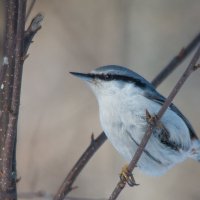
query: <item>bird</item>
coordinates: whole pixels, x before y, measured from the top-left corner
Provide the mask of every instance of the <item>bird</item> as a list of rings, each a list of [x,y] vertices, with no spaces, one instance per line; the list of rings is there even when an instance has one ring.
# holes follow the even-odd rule
[[[89,73],[69,72],[73,75],[85,81],[94,94],[98,102],[99,110],[100,124],[108,139],[121,156],[128,162],[130,162],[139,146],[148,126],[148,122],[146,112],[147,110],[152,116],[156,116],[166,99],[165,97],[160,94],[150,82],[135,72],[127,68],[116,65],[109,65],[105,66],[99,67]],[[159,176],[164,174],[175,165],[189,158],[191,158],[200,162],[200,142],[192,126],[188,120],[172,102],[160,120],[160,124],[154,128],[151,136],[136,166],[144,173],[151,176]]]

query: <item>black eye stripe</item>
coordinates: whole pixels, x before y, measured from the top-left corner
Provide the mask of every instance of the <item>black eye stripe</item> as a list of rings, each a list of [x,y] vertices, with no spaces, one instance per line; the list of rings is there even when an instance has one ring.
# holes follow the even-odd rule
[[[146,87],[146,83],[139,79],[131,77],[121,75],[113,74],[89,74],[94,78],[102,80],[107,81],[117,80],[126,82],[133,83],[139,87],[144,88]]]

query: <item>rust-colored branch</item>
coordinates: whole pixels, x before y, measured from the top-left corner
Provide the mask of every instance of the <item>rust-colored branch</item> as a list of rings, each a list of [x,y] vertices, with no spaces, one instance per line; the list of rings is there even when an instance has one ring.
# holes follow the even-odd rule
[[[102,132],[95,140],[96,146],[91,146],[91,143],[79,159],[75,165],[74,165],[62,184],[59,189],[54,198],[54,200],[63,200],[66,195],[71,191],[73,183],[76,179],[79,174],[90,159],[100,147],[107,139],[107,138],[104,132]],[[182,61],[186,59],[186,58],[194,49],[200,41],[200,32],[197,37],[195,37],[189,45],[185,48],[184,53],[180,54],[171,60],[169,64],[156,76],[152,82],[152,84],[156,87],[160,85],[173,71],[172,69],[174,69],[178,66],[179,66]],[[84,163],[84,165],[78,165],[78,163]],[[84,159],[84,162],[82,162],[82,159]],[[181,55],[181,61],[180,58],[179,58]],[[183,50],[180,51],[183,52]],[[93,150],[90,149],[92,148]],[[82,156],[85,155],[84,157]]]
[[[191,73],[197,69],[196,64],[200,56],[200,46],[199,46],[188,67],[179,80],[168,97],[156,116],[155,121],[152,125],[152,123],[149,123],[145,134],[138,148],[133,157],[133,158],[128,166],[128,170],[131,174],[137,163],[151,135],[158,121],[160,120],[167,109],[178,92],[183,85],[186,80],[190,75]],[[112,193],[109,199],[110,200],[115,200],[126,185],[126,182],[122,180],[120,180]]]

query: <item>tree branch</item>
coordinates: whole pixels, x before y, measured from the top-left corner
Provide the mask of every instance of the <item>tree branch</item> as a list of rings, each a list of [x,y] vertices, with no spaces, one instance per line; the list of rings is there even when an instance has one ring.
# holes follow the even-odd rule
[[[75,165],[74,165],[62,184],[61,185],[58,191],[54,197],[54,200],[63,200],[66,195],[71,191],[73,183],[84,167],[95,153],[106,140],[107,138],[104,132],[102,132],[95,140],[95,142],[96,146],[91,146],[91,143],[79,159]],[[183,54],[179,54],[179,56],[175,56],[165,68],[156,76],[152,82],[152,84],[156,87],[160,85],[173,71],[172,69],[174,69],[178,66],[179,66],[182,61],[186,59],[186,58],[194,49],[200,41],[200,32],[185,49]],[[84,166],[82,165],[77,164],[80,163],[84,163]],[[179,59],[178,57],[181,57],[181,62]],[[84,162],[81,162],[83,158]],[[176,60],[176,59],[180,61],[174,61]]]
[[[26,56],[26,54],[30,45],[32,42],[32,40],[35,35],[41,28],[41,22],[42,22],[44,18],[42,14],[40,13],[38,13],[32,20],[28,28],[25,32],[24,41],[24,59]]]
[[[26,4],[26,0],[4,0],[5,7],[5,12],[6,14],[5,21],[4,48],[3,59],[3,63],[0,67],[0,195],[7,195],[4,199],[9,200],[13,200],[17,199],[16,182],[17,182],[16,161],[16,150],[17,128],[20,101],[21,85],[22,76],[24,59],[24,55],[27,51],[31,41],[35,33],[41,28],[36,25],[33,26],[34,22],[31,27],[36,27],[28,29],[29,33],[27,38],[32,38],[25,40],[25,26]],[[24,44],[26,41],[26,48],[24,48]],[[30,34],[32,30],[33,34]]]
[[[26,0],[11,2],[17,9],[17,21],[16,34],[13,39],[14,39],[15,47],[14,49],[10,49],[10,51],[13,51],[14,61],[13,66],[9,65],[9,68],[12,68],[12,72],[9,74],[11,82],[10,88],[9,105],[7,103],[8,109],[8,121],[5,136],[4,149],[2,153],[2,165],[1,188],[3,192],[10,193],[16,193],[16,173],[15,156],[16,158],[15,152],[15,148],[17,129],[17,124],[19,107],[20,95],[21,82],[22,70],[22,64],[23,46],[24,30],[25,24]],[[16,196],[12,198],[6,198],[9,199],[16,199]]]
[[[1,142],[0,154],[1,158],[0,161],[2,161],[2,151],[3,151],[2,147],[4,143],[8,118],[8,114],[7,110],[9,109],[9,105],[11,104],[12,86],[14,69],[10,66],[14,66],[14,53],[13,49],[15,48],[15,40],[14,40],[16,32],[17,22],[17,4],[10,0],[6,1],[4,1],[5,7],[5,22],[6,20],[5,27],[4,37],[3,58],[3,62],[0,69],[0,84],[1,88],[0,93],[0,113],[1,111],[0,118],[0,144]],[[0,169],[2,169],[2,162],[0,162]]]
[[[152,125],[152,123],[149,123],[145,134],[138,148],[133,157],[133,158],[128,166],[128,172],[131,173],[136,166],[137,163],[152,133],[158,122],[162,117],[165,112],[180,89],[183,85],[186,80],[190,75],[190,74],[198,68],[196,65],[197,62],[200,56],[200,46],[199,46],[189,65],[186,70],[181,77],[175,86],[163,105],[156,116],[155,121]],[[112,193],[109,199],[110,200],[115,200],[126,185],[126,181],[120,180]]]
[[[152,84],[156,87],[162,82],[163,82],[165,78],[175,70],[188,56],[197,46],[199,44],[200,38],[200,32],[185,48],[183,47],[180,51],[177,56],[175,56],[165,68],[157,75],[155,79],[153,79]]]

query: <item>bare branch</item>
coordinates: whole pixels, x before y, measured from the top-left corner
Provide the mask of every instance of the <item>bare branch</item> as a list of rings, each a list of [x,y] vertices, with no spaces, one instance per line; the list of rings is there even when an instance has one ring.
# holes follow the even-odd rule
[[[14,57],[14,65],[9,65],[9,68],[12,68],[12,72],[9,75],[12,82],[11,88],[11,95],[9,101],[11,101],[9,105],[7,104],[9,108],[8,113],[8,122],[5,137],[4,149],[2,153],[2,166],[1,187],[3,192],[12,193],[14,190],[16,195],[16,178],[15,152],[15,148],[17,129],[17,124],[19,107],[21,83],[22,69],[23,42],[25,22],[26,0],[22,0],[20,1],[16,1],[11,3],[17,8],[17,21],[16,36],[14,36],[15,42],[15,48],[9,51],[13,51]],[[16,199],[16,196],[15,197],[7,199]]]
[[[18,12],[18,2],[13,0],[8,0],[4,1],[5,9],[5,23],[4,41],[3,54],[3,63],[1,67],[1,73],[0,82],[1,86],[0,95],[0,138],[0,170],[2,175],[0,177],[0,190],[1,194],[5,193],[14,194],[16,198],[16,189],[15,182],[12,183],[13,179],[11,178],[11,174],[7,175],[8,169],[9,171],[11,167],[11,173],[12,171],[12,165],[10,168],[10,162],[9,162],[11,158],[15,159],[15,153],[13,152],[8,156],[8,160],[6,160],[5,155],[5,141],[7,137],[7,130],[9,122],[9,112],[11,109],[12,96],[13,82],[14,73],[15,57],[15,53],[14,49],[15,49],[16,42],[15,37],[16,39]],[[7,182],[8,178],[10,180]],[[5,169],[6,167],[7,165],[7,169]]]
[[[33,19],[30,24],[28,28],[25,32],[24,41],[24,57],[25,57],[29,47],[32,42],[32,40],[35,35],[41,28],[41,22],[42,22],[44,18],[42,14],[40,13],[38,13]]]
[[[165,78],[173,72],[177,67],[178,66],[185,60],[192,51],[196,48],[200,41],[200,32],[188,45],[187,47],[181,49],[181,50],[178,54],[178,55],[174,57],[166,67],[157,75],[155,79],[153,79],[152,84],[156,87],[162,82],[163,82]]]
[[[6,25],[4,37],[4,44],[3,63],[0,67],[0,199],[2,195],[6,195],[5,200],[13,200],[17,199],[16,185],[17,181],[16,162],[16,148],[17,126],[20,101],[21,84],[23,68],[24,58],[24,54],[28,49],[29,46],[28,41],[32,40],[33,37],[37,31],[41,28],[40,23],[39,17],[32,21],[32,23],[28,30],[29,35],[25,38],[25,24],[26,4],[26,0],[5,0],[5,11],[6,15],[5,20],[5,25]],[[26,49],[23,47],[26,41]]]
[[[196,64],[200,56],[200,46],[199,46],[188,67],[179,80],[168,97],[156,116],[155,121],[152,125],[152,123],[149,123],[145,134],[143,138],[128,167],[128,172],[131,173],[132,173],[133,169],[135,168],[138,161],[153,131],[158,122],[162,117],[165,112],[180,89],[183,85],[186,80],[190,75],[191,73],[197,69]],[[115,200],[126,185],[126,182],[122,180],[120,180],[112,193],[109,199],[110,200]]]
[[[88,147],[79,159],[76,164],[74,165],[62,184],[54,198],[54,200],[63,200],[66,195],[71,191],[72,185],[81,171],[81,170],[85,167],[81,165],[81,168],[77,163],[82,163],[82,159],[84,159],[84,165],[86,165],[90,159],[100,147],[106,140],[107,138],[104,132],[102,132],[97,138],[95,141],[96,145],[97,146],[91,146],[91,143]],[[177,56],[171,60],[169,64],[162,70],[162,72],[157,75],[152,82],[152,84],[156,87],[160,85],[173,71],[172,69],[174,69],[178,66],[179,66],[182,61],[185,60],[189,53],[191,53],[197,45],[197,44],[200,40],[200,32],[197,37],[194,38],[190,44],[186,47],[184,51],[180,51],[185,53],[180,54],[179,52],[179,57],[181,57],[181,62],[178,58],[179,61],[174,61]],[[163,72],[167,72],[168,73],[163,73]],[[86,156],[82,157],[84,156],[83,155],[88,155]]]

